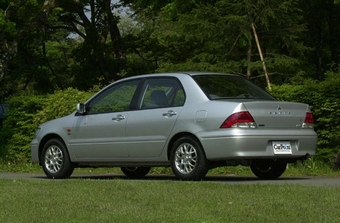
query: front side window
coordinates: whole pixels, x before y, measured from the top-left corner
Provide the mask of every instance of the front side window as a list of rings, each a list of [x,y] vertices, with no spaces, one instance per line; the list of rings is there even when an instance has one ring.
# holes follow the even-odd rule
[[[178,80],[174,78],[154,78],[146,80],[144,94],[142,99],[142,103],[141,109],[155,108],[170,107],[179,106],[183,106],[185,101],[185,94],[182,86]]]
[[[208,97],[208,98],[212,100],[227,99],[254,99],[271,100],[275,100],[271,95],[254,84],[244,78],[239,76],[227,75],[197,75],[193,77],[198,84],[204,92]]]
[[[120,83],[109,88],[104,91],[92,100],[87,106],[87,113],[90,114],[106,113],[115,112],[126,111],[130,109],[130,106],[140,80],[131,81]]]

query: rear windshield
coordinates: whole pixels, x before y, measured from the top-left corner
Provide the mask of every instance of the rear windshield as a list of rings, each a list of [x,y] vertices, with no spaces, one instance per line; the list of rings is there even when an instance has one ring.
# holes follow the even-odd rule
[[[195,75],[193,77],[198,84],[208,97],[208,98],[212,100],[227,99],[252,99],[271,100],[275,100],[271,95],[254,84],[244,78],[240,76],[224,75]]]

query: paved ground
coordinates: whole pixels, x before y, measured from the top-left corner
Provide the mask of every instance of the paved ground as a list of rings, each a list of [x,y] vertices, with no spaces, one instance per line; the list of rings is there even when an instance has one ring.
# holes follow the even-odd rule
[[[276,180],[260,180],[255,177],[233,176],[207,176],[204,180],[204,182],[210,182],[230,184],[230,185],[237,184],[269,184],[278,185],[293,184],[311,186],[340,187],[340,177],[282,177]],[[124,179],[128,179],[124,176],[119,174],[81,174],[77,173],[72,175],[70,179],[66,180],[79,179],[88,179],[105,180]],[[43,173],[39,174],[23,173],[0,173],[0,179],[12,179],[19,180],[17,179],[36,180],[49,180]],[[175,177],[171,175],[148,175],[142,180],[159,181],[168,181],[166,180],[176,181]]]

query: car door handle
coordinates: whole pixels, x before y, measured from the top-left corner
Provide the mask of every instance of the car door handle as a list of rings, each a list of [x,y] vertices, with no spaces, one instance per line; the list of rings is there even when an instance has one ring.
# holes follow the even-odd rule
[[[125,116],[121,115],[117,115],[117,116],[112,118],[112,120],[117,122],[125,119]]]
[[[174,110],[169,110],[168,112],[161,114],[165,117],[171,117],[178,114],[176,113],[178,112],[172,111]]]

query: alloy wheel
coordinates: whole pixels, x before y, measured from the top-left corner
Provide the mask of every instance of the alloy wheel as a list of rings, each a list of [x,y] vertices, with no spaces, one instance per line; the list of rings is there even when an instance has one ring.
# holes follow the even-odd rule
[[[56,173],[62,168],[63,162],[63,153],[61,149],[57,146],[53,145],[46,150],[45,157],[45,166],[47,170],[51,173]]]
[[[197,161],[197,153],[196,148],[192,145],[188,143],[183,143],[177,148],[175,156],[175,164],[176,168],[180,173],[184,174],[188,174],[192,172],[196,165]]]

